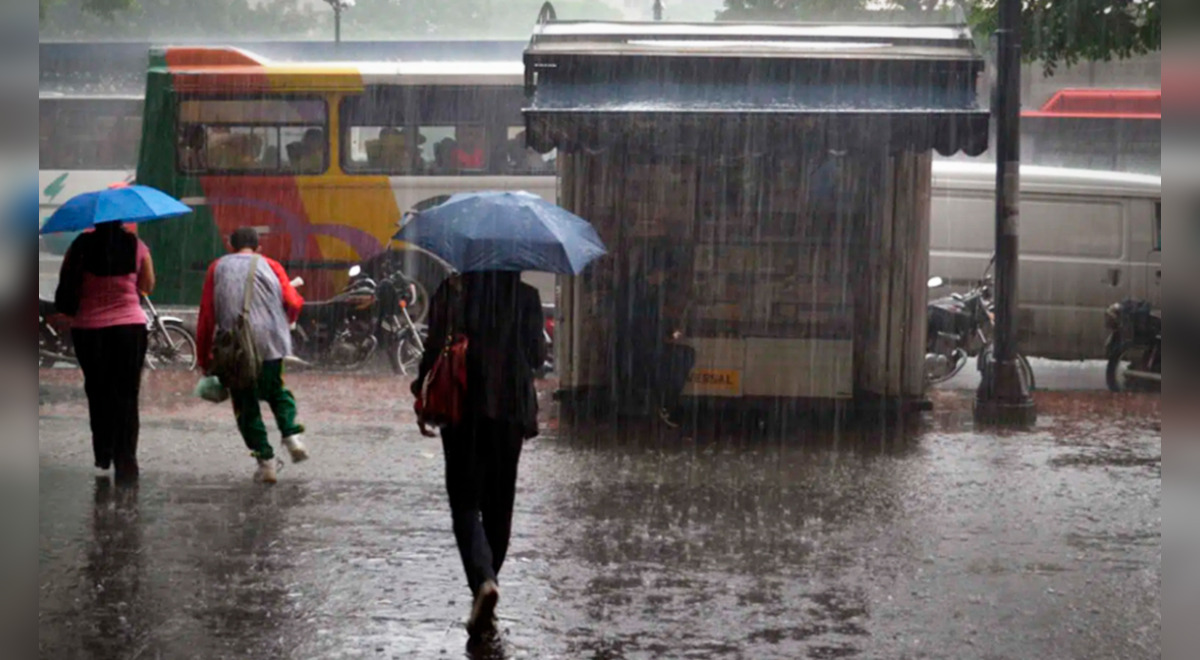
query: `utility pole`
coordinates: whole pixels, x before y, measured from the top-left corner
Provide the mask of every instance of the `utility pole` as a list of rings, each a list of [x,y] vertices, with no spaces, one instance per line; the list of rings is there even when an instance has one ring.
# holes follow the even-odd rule
[[[661,0],[655,0],[653,6],[653,16],[655,21],[663,21],[663,5]]]
[[[355,4],[355,0],[324,0],[330,5],[334,12],[334,17],[335,45],[340,45],[341,37],[341,14],[343,10],[353,7]]]
[[[985,360],[981,383],[977,392],[974,412],[977,423],[1010,425],[1029,427],[1036,421],[1036,410],[1017,357],[1017,328],[1019,257],[1019,175],[1020,155],[1019,114],[1020,108],[1021,0],[999,0],[999,28],[996,34],[997,86],[992,113],[995,118],[997,167],[995,210],[995,321],[991,360]]]

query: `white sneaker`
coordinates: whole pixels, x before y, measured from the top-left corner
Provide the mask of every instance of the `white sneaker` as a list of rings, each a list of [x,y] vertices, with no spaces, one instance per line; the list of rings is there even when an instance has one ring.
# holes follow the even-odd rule
[[[257,459],[258,467],[254,476],[254,481],[266,484],[273,484],[277,482],[276,461],[278,459],[273,458],[269,459]]]
[[[302,440],[303,434],[297,434],[292,436],[284,437],[282,442],[288,451],[293,463],[299,463],[307,460],[309,456],[306,448]]]

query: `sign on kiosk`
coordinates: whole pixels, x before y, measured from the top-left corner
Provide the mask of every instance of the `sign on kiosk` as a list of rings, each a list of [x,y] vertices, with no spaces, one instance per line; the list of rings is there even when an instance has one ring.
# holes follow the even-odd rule
[[[741,375],[740,370],[726,369],[706,369],[698,368],[691,371],[688,376],[686,393],[693,396],[723,396],[738,397],[742,396]]]

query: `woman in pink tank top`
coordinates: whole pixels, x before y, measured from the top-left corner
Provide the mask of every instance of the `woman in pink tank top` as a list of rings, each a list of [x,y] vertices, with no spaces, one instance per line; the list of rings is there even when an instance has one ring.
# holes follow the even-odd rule
[[[64,258],[55,305],[73,316],[72,338],[78,360],[84,375],[84,386],[88,401],[95,465],[102,470],[114,467],[116,479],[121,483],[136,480],[138,473],[136,455],[139,427],[138,395],[147,342],[147,319],[140,302],[140,292],[148,294],[153,290],[155,279],[153,264],[147,247],[134,235],[117,222],[97,224],[95,231],[82,234],[72,243]]]

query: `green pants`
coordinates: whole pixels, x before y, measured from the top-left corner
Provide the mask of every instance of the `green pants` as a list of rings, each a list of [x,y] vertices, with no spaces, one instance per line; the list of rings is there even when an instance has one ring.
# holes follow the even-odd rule
[[[258,459],[269,459],[274,457],[274,451],[268,439],[268,433],[261,414],[259,401],[265,401],[270,407],[282,436],[286,438],[304,432],[304,427],[296,423],[297,410],[295,398],[283,383],[283,360],[264,361],[255,388],[231,391],[231,398],[239,430],[247,446]]]

